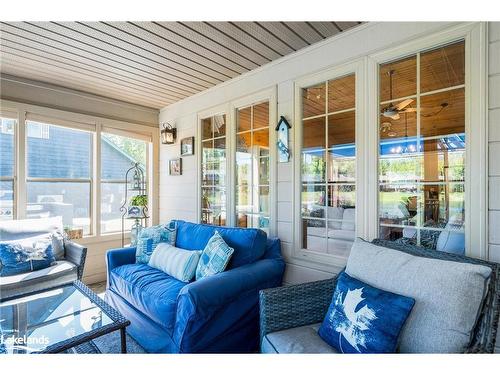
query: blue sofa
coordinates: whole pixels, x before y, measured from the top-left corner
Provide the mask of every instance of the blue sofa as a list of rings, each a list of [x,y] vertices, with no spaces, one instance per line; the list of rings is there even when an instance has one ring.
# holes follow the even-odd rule
[[[230,228],[191,223],[178,220],[176,246],[187,250],[202,250],[216,229],[235,251],[225,272],[189,283],[185,283],[145,264],[135,264],[135,247],[107,251],[107,276],[108,284],[105,298],[108,303],[122,313],[131,323],[127,330],[130,335],[149,352],[160,353],[240,353],[257,351],[259,343],[259,290],[281,285],[285,267],[281,252],[280,240],[276,238],[270,239],[263,231],[256,229]]]

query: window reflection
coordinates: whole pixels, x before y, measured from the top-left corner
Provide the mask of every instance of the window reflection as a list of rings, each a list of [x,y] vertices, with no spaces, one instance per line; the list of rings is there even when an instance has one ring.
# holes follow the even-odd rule
[[[379,195],[379,237],[399,242],[416,244],[433,249],[463,254],[465,250],[464,222],[465,204],[464,186],[465,176],[465,98],[464,75],[464,41],[451,45],[420,53],[416,56],[385,64],[380,66],[380,96]],[[420,88],[414,86],[418,69],[420,72]],[[455,236],[454,241],[443,241],[451,232]]]
[[[238,109],[237,114],[236,155],[236,223],[238,227],[254,227],[268,231],[270,218],[269,173],[269,101],[254,104],[248,107]]]
[[[344,257],[348,255],[355,237],[356,161],[355,126],[356,122],[355,99],[355,75],[351,74],[303,90],[303,107],[301,173],[302,183],[301,202],[302,228],[302,248],[311,251]],[[328,101],[324,96],[325,87],[328,87]]]
[[[226,116],[224,114],[214,116],[201,120],[202,132],[203,136],[201,154],[201,221],[203,223],[217,225],[226,225],[226,192],[225,188],[226,178],[226,141],[225,137],[226,121]]]

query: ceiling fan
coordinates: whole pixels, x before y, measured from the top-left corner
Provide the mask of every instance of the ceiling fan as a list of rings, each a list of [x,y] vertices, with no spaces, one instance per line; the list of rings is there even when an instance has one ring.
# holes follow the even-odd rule
[[[390,83],[390,99],[391,101],[389,105],[382,110],[382,115],[393,120],[400,120],[400,113],[416,112],[416,108],[411,107],[407,108],[415,99],[406,99],[395,105],[394,105],[392,101],[393,97],[393,93],[392,80],[395,70],[389,70],[387,74],[389,75]]]

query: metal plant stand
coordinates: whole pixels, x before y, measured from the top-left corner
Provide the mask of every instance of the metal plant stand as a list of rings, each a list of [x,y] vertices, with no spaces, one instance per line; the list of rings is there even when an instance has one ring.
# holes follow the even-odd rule
[[[134,220],[131,230],[131,246],[134,246],[138,235],[141,229],[145,226],[147,217],[149,219],[147,203],[139,206],[129,204],[133,198],[139,196],[147,197],[147,187],[144,172],[139,163],[134,163],[132,167],[128,169],[125,175],[125,195],[123,204],[120,208],[120,212],[122,213],[122,220],[121,224],[122,234],[121,239],[122,243],[122,247],[125,246],[125,220]]]

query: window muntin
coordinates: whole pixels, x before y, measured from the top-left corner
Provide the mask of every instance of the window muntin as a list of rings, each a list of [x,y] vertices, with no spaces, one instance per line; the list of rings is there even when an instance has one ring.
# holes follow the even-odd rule
[[[201,119],[202,132],[201,153],[201,223],[219,225],[226,225],[226,212],[227,214],[226,202],[226,114],[221,114]]]
[[[355,74],[350,74],[345,76],[302,89],[302,135],[301,168],[302,189],[301,194],[302,248],[306,250],[341,257],[347,257],[355,235],[356,167],[355,120],[356,116],[355,99]]]
[[[15,156],[16,155],[15,138],[15,132],[17,125],[17,121],[14,119],[4,117],[0,117],[0,220],[11,220],[15,217],[14,196]]]
[[[269,121],[269,101],[251,105],[237,110],[236,157],[236,195],[235,203],[236,209],[236,225],[240,227],[251,227],[258,228],[268,231],[270,219],[270,185]]]
[[[380,66],[380,85],[379,172],[379,236],[386,239],[409,242],[437,249],[439,237],[452,233],[456,241],[462,244],[456,251],[465,252],[465,144],[465,43],[461,41],[453,44],[418,53],[410,57]],[[399,116],[388,117],[386,110],[391,105],[397,105],[405,100],[409,103]],[[390,87],[391,71],[393,88]]]
[[[90,132],[30,121],[26,121],[27,142],[27,197],[26,218],[39,218],[57,216],[61,216],[64,225],[83,229],[83,233],[87,235],[91,233],[91,224],[92,166],[93,134]]]
[[[146,181],[148,181],[147,170],[148,146],[148,142],[131,137],[102,132],[101,135],[101,200],[100,229],[102,234],[120,232],[122,228],[122,213],[119,208],[124,204],[125,194],[125,177],[126,171],[135,163],[139,163],[146,176]],[[124,220],[124,230],[130,230],[133,224],[133,220]]]

